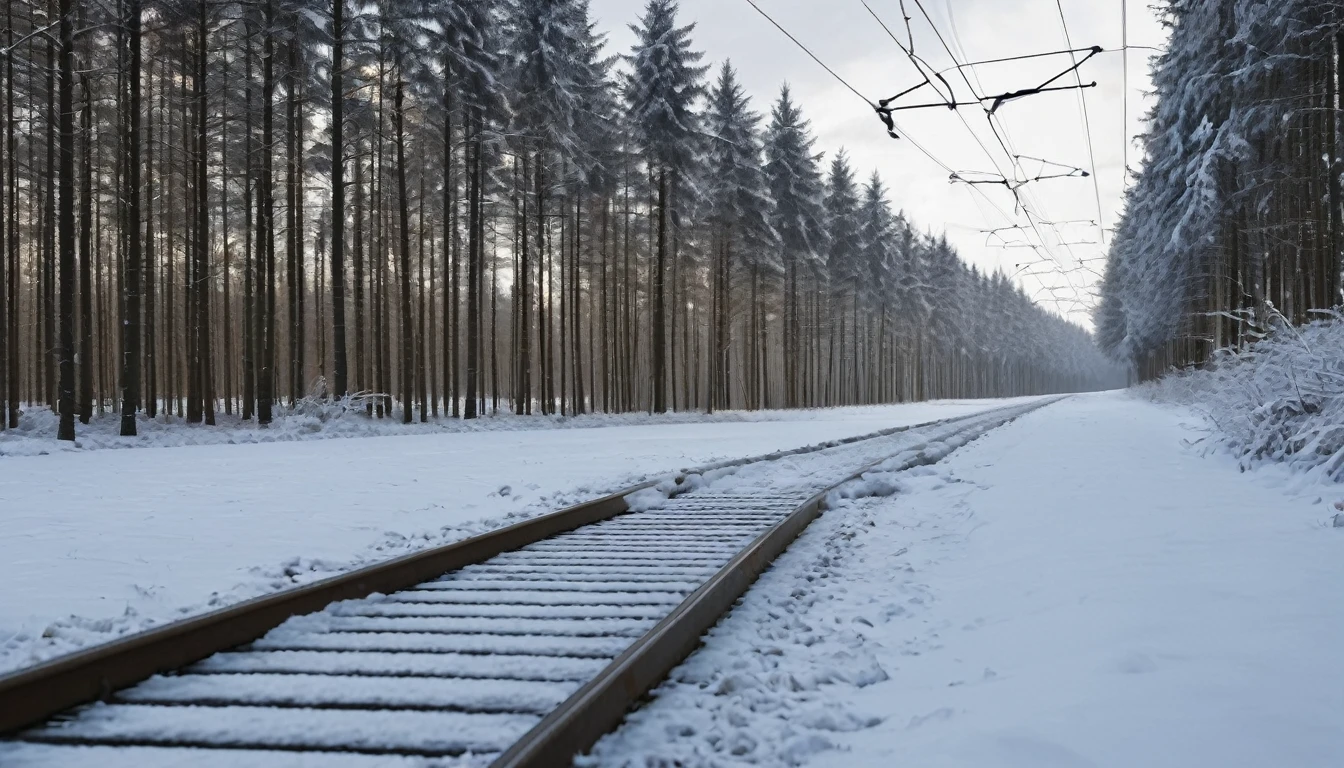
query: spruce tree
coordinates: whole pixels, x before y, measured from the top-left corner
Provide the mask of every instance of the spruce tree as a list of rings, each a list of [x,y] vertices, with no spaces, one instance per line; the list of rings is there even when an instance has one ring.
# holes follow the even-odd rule
[[[677,26],[677,4],[672,0],[649,0],[639,23],[631,26],[638,39],[627,58],[631,68],[626,93],[629,115],[649,173],[656,183],[656,246],[653,258],[651,365],[651,412],[659,413],[667,411],[667,348],[666,285],[669,225],[680,212],[669,212],[670,200],[680,197],[678,188],[691,176],[698,128],[695,104],[702,92],[705,67],[697,65],[703,55],[691,49],[690,35],[695,25]]]
[[[764,137],[765,171],[773,204],[770,221],[780,240],[780,252],[785,272],[783,311],[783,366],[786,408],[803,406],[803,338],[802,295],[821,266],[826,244],[825,213],[822,206],[823,188],[819,166],[809,125],[792,99],[788,86],[784,85],[771,111],[771,120]]]

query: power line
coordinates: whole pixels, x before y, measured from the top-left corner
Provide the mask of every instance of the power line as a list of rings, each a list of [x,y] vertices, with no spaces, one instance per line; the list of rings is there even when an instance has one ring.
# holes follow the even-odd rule
[[[1032,204],[1039,208],[1039,202],[1029,203],[1035,198],[1030,189],[1024,188],[1019,192],[1016,188],[1012,190],[1016,201],[1032,230],[1036,235],[1050,260],[1056,264],[1061,275],[1065,277],[1070,287],[1074,290],[1076,296],[1079,289],[1068,276],[1074,268],[1067,268],[1048,246],[1048,242],[1037,225],[1039,219],[1041,223],[1047,223],[1044,217],[1036,216],[1032,209]],[[1006,126],[1003,126],[995,112],[999,104],[995,103],[994,109],[986,110],[988,123],[1003,152],[1008,155],[1015,171],[1023,176],[1027,175],[1018,160],[1022,157],[1011,144],[1011,140],[1008,136]],[[927,11],[919,0],[915,0],[926,20],[939,38],[948,54],[958,66],[958,71],[963,73],[963,78],[974,94],[975,90],[961,69],[969,69],[971,74],[976,75],[972,64],[962,65],[958,63],[956,54],[943,38],[937,26]],[[1081,86],[1081,80],[1077,74],[1082,63],[1101,52],[1101,48],[1095,47],[1088,49],[1072,49],[1072,43],[1066,43],[1071,48],[1063,52],[1079,51],[1086,50],[1090,53],[1081,61],[1075,61],[1073,68],[1046,81],[1042,88],[1070,71],[1074,72],[1076,78]],[[966,58],[964,48],[958,39],[955,24],[955,18],[952,12],[950,1],[947,5],[949,19],[952,24],[952,31],[953,37]],[[1080,261],[1072,249],[1072,243],[1063,242],[1061,237],[1060,243],[1068,252],[1071,259],[1076,263]],[[991,162],[997,166],[997,162],[991,157]],[[978,75],[975,80],[979,82]],[[966,129],[970,130],[969,124]]]
[[[810,50],[806,46],[762,9],[752,0],[746,0],[759,14],[765,18],[799,48],[803,51],[834,78],[842,83],[847,88],[871,107],[877,110],[878,106],[861,93],[841,77]],[[878,110],[878,114],[882,117],[888,128],[889,133],[894,136],[899,132],[911,144],[921,153],[951,176],[955,173],[951,167],[936,156],[901,128],[894,120],[889,113],[884,113]],[[982,198],[1006,221],[1011,223],[1014,219],[1005,212],[990,198],[983,191],[976,189]],[[890,35],[903,52],[907,50],[894,35]],[[972,135],[979,141],[979,137],[971,130]],[[981,142],[981,146],[988,154],[988,150]],[[907,52],[913,59],[913,51]],[[907,15],[906,20],[908,29],[909,18]],[[922,71],[916,63],[917,70]],[[913,35],[910,40],[913,46]],[[977,200],[973,195],[971,200]],[[891,30],[887,30],[889,35]],[[962,122],[965,123],[964,116]]]
[[[1123,173],[1122,188],[1128,190],[1129,180],[1129,172],[1128,155],[1129,145],[1128,122],[1128,53],[1129,49],[1128,38],[1127,11],[1127,0],[1121,0],[1122,52],[1122,139],[1123,143],[1122,154],[1122,169]]]
[[[970,56],[960,38],[953,9],[950,0],[943,0],[950,27],[950,34],[953,42],[963,58],[967,60],[967,65],[971,75],[982,92],[986,90],[974,66],[981,64],[999,63],[994,60],[970,61]],[[1038,55],[1041,56],[1057,55],[1058,51]]]
[[[909,25],[910,17],[904,14],[904,4],[903,0],[901,5],[905,22],[907,27],[907,35],[911,42],[910,49],[903,45],[899,41],[873,9],[869,6],[865,0],[863,4],[869,12],[893,40],[902,51],[908,57],[915,69],[925,75],[925,83],[929,83],[928,73],[924,73],[923,67],[921,65],[922,60],[915,56],[913,52],[913,33]],[[958,117],[979,145],[995,169],[995,173],[999,174],[1002,177],[1006,178],[999,168],[998,164],[992,154],[979,137],[966,121],[964,116],[960,112],[956,112]],[[977,190],[1000,214],[1007,221],[1012,221],[1011,217],[994,203],[983,191]],[[955,94],[952,90],[950,84],[940,77],[940,79],[947,87],[949,91],[949,104],[944,106],[950,106],[955,104]],[[966,76],[964,71],[960,66],[955,56],[952,57],[954,64],[958,64],[956,68],[970,88],[969,80],[966,80]],[[879,114],[883,116],[883,121],[888,123],[890,129],[893,125],[890,113],[883,113],[879,110]],[[944,169],[948,171],[954,181],[957,175],[955,171],[940,162]],[[971,88],[972,96],[977,96],[975,89]],[[975,102],[979,104],[983,107],[982,100]],[[973,185],[971,189],[975,189]],[[925,15],[927,19],[927,13]]]
[[[1007,127],[1001,122],[996,114],[989,114],[988,119],[990,127],[1001,147],[1014,163],[1015,169],[1021,171],[1025,176],[1025,171],[1017,161],[1028,156],[1018,154],[1015,148],[1009,148],[1012,142],[1007,133]],[[957,28],[955,14],[952,7],[951,0],[944,0],[946,10],[951,29],[951,37],[962,57],[968,59],[970,58],[961,42]],[[1090,48],[1071,48],[1058,51],[1035,55],[1036,57],[1088,51],[1088,59],[1101,52],[1097,47]],[[974,66],[977,62],[970,62],[965,66],[982,90],[984,90]],[[1055,228],[1057,223],[1044,220],[1042,216],[1040,223]],[[936,26],[926,12],[925,17],[936,30]],[[1030,209],[1024,202],[1023,207],[1027,214],[1031,215]],[[1073,70],[1076,74],[1079,67],[1075,66]],[[955,61],[957,57],[949,51]],[[984,62],[987,63],[995,61],[991,59]],[[1023,192],[1030,193],[1030,189]]]
[[[886,125],[889,133],[894,137],[906,139],[923,155],[952,176],[956,176],[953,169],[921,144],[906,133],[894,120],[889,111],[884,111],[879,105],[865,96],[823,61],[796,37],[769,15],[753,0],[746,0],[754,9],[830,75],[876,111]],[[989,100],[980,97],[963,70],[975,64],[961,64],[929,17],[920,0],[914,0],[933,28],[944,48],[952,58],[957,70],[961,75],[988,116],[991,130],[1016,170],[1018,167],[1014,159],[1015,153],[1009,149],[995,125],[994,111],[1004,102],[1034,93],[1038,93],[1052,82],[1070,71],[1076,71],[1082,62],[1076,63],[1073,69],[1057,75],[1037,88],[1003,95],[994,98],[994,106],[986,109],[982,102]],[[1027,222],[1041,242],[1041,247],[1046,248],[1051,260],[1058,264],[1060,260],[1049,252],[1048,242],[1037,225],[1036,218],[1024,199],[1010,186],[1010,190],[1013,194],[1019,208],[1026,214]],[[920,64],[913,52],[913,34],[909,28],[910,16],[905,16],[907,31],[910,35],[911,49],[907,49],[888,29],[887,31],[899,48],[906,53],[918,71],[925,76],[926,83],[937,90],[930,81],[928,74]],[[980,195],[1005,221],[1012,223],[1014,219],[1005,212],[983,191],[972,185],[972,189],[978,191]],[[998,171],[998,165],[992,155],[976,133],[958,111],[958,116]],[[1065,278],[1067,287],[1073,291],[1076,298],[1079,294],[1079,290],[1060,263],[1060,274]],[[950,88],[940,75],[929,66],[930,71]],[[1097,53],[1100,49],[1092,48],[1089,52],[1088,58]],[[1042,285],[1048,290],[1062,290],[1064,287],[1052,288]],[[1075,298],[1073,302],[1082,304],[1080,299]],[[901,8],[904,14],[904,1]],[[923,83],[915,88],[923,87]]]
[[[818,57],[792,34],[769,15],[753,0],[746,0],[757,12],[765,18],[799,48],[836,79],[873,109],[877,110],[877,105],[851,85]],[[938,158],[907,134],[905,138],[922,153],[933,162],[949,173],[953,173],[952,168]],[[899,130],[904,133],[888,115],[887,120],[892,130]]]
[[[754,0],[746,0],[754,9],[793,42],[819,65],[847,88],[871,107],[877,107],[874,103],[850,84],[827,65],[810,50],[761,8],[757,4]]]
[[[991,108],[985,109],[989,125],[1011,165],[1016,175],[1026,176],[1025,172],[1017,161],[1018,153],[1009,147],[1008,143],[995,123],[997,109],[1007,98],[999,97]],[[1048,242],[1038,226],[1036,219],[1027,203],[1026,196],[1030,191],[1023,189],[1019,192],[1019,188],[1008,186],[1009,191],[1013,194],[1016,204],[1026,217],[1028,223],[1052,260],[1058,264],[1059,260],[1049,248]],[[958,72],[974,96],[979,96],[966,73],[965,69],[962,65],[923,4],[922,0],[913,0],[917,6],[944,49],[957,67]],[[1006,177],[998,168],[998,164],[978,136],[962,116],[957,113],[963,124],[981,146],[999,174]],[[1058,75],[1046,81],[1040,88],[1045,87],[1062,75]],[[1066,276],[1069,286],[1077,293],[1078,288]],[[1072,72],[1076,74],[1080,62],[1075,62]],[[1065,246],[1076,263],[1077,257],[1072,253],[1072,249]],[[1100,49],[1092,48],[1088,59]],[[1020,95],[1026,95],[1034,89],[1020,92]],[[1059,264],[1061,270],[1066,270],[1063,264]],[[907,27],[909,27],[909,20],[907,16]],[[1034,90],[1039,93],[1039,88]],[[1081,78],[1078,82],[1081,86]]]
[[[871,100],[865,96],[827,65],[791,33],[776,21],[768,14],[753,0],[746,0],[757,12],[765,18],[791,41],[837,80],[872,108],[877,109],[877,105]],[[911,144],[929,159],[949,173],[953,173],[952,168],[935,156],[901,129],[888,117],[888,121],[893,130],[899,130]]]
[[[1090,162],[1092,171],[1094,192],[1098,214],[1098,225],[1103,244],[1105,240],[1105,231],[1101,224],[1104,218],[1100,198],[1099,182],[1096,176],[1096,166],[1089,115],[1085,93],[1080,90],[1079,95]],[[1056,4],[1059,14],[1066,45],[1070,48],[1073,48],[1061,0],[1056,0]],[[1081,78],[1075,65],[1074,76],[1081,87]],[[1075,55],[1070,52],[1070,56],[1077,64]]]
[[[1070,48],[1038,53],[1023,54],[1006,57],[969,61],[963,64],[959,64],[938,71],[939,75],[956,69],[971,68],[976,66],[1000,63],[1004,63],[1056,56],[1067,54],[1074,54],[1088,52],[1092,50],[1091,48]],[[964,56],[964,49],[955,38],[956,34],[953,30],[954,42],[958,42],[957,48],[962,49]]]

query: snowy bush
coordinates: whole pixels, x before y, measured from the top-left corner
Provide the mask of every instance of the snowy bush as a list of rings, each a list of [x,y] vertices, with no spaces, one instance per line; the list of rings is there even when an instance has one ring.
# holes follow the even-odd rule
[[[1175,372],[1140,389],[1152,399],[1188,405],[1204,413],[1216,426],[1218,443],[1230,449],[1247,466],[1264,461],[1288,463],[1301,470],[1317,470],[1333,481],[1344,480],[1344,315],[1332,310],[1326,319],[1295,329],[1277,314],[1261,340],[1240,350],[1230,349],[1218,351],[1205,368]]]
[[[288,411],[288,415],[296,417],[306,417],[324,423],[352,414],[366,413],[369,406],[375,405],[378,400],[387,396],[373,392],[360,392],[348,394],[338,400],[330,398],[325,377],[319,375],[312,383],[306,396],[296,401],[293,407]]]

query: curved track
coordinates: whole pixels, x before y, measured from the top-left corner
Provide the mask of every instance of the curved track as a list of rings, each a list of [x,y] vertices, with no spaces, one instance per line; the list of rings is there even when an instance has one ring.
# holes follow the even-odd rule
[[[172,663],[173,625],[122,642],[119,649],[86,652],[83,666],[64,659],[0,680],[0,715],[10,727],[31,725],[62,705],[92,698],[81,692],[100,689],[102,703],[65,712],[0,744],[0,763],[7,765],[192,766],[393,765],[562,766],[616,724],[633,704],[694,649],[702,635],[822,508],[827,491],[879,463],[908,466],[935,461],[954,448],[1052,399],[969,416],[691,473],[657,492],[638,485],[632,513],[621,495],[566,511],[515,526],[521,534],[462,555],[434,579],[401,574],[401,586],[350,574],[304,601],[285,603],[276,595],[190,633],[192,664]],[[131,682],[165,669],[171,671],[119,690],[111,680]],[[281,624],[270,615],[285,610],[293,617]],[[199,645],[216,634],[216,647]],[[446,549],[470,549],[473,540]],[[250,643],[229,639],[247,633]]]

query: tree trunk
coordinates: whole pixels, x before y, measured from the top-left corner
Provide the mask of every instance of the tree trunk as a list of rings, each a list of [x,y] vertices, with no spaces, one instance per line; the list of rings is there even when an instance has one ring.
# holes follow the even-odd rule
[[[426,299],[425,276],[425,222],[424,209],[426,168],[422,154],[420,167],[417,224],[418,271],[417,282],[417,307],[418,313],[415,345],[416,375],[416,387],[418,392],[420,413],[420,420],[423,424],[428,418],[428,397],[426,359]]]
[[[152,419],[157,417],[159,404],[157,331],[156,326],[156,303],[161,292],[157,288],[156,268],[159,249],[156,250],[154,166],[154,141],[146,142],[144,185],[145,211],[144,265],[142,284],[143,307],[142,336],[143,360],[142,377],[146,415]],[[145,111],[145,134],[152,137],[155,129],[152,118],[154,111],[152,104]],[[160,64],[160,91],[166,95],[167,66],[166,62]],[[146,85],[152,103],[154,93],[153,65],[147,72]],[[159,127],[161,137],[164,129]]]
[[[12,197],[7,197],[9,190],[6,180],[7,171],[6,157],[11,155],[12,150],[6,142],[0,144],[0,433],[9,427],[11,384],[18,376],[18,371],[11,364],[9,349],[12,343],[10,337],[10,304],[17,299],[10,288],[9,273],[12,268],[9,263],[8,238],[16,237],[16,233],[8,227],[10,219],[6,202],[11,206],[15,203]],[[7,46],[12,52],[12,3],[9,3]],[[6,103],[12,107],[12,87],[7,86]],[[8,63],[12,61],[13,55],[4,57]],[[8,129],[8,114],[6,114],[6,129]],[[8,76],[12,77],[12,65]]]
[[[482,179],[481,164],[481,119],[478,107],[472,107],[469,130],[471,134],[468,146],[468,247],[467,258],[468,264],[467,349],[465,379],[465,392],[462,418],[473,419],[477,417],[477,373],[480,361],[480,291],[482,250],[481,235],[481,209],[480,198]]]
[[[371,386],[366,374],[365,353],[366,328],[365,323],[365,285],[366,281],[363,248],[364,223],[363,219],[364,205],[364,187],[363,174],[364,162],[360,155],[362,140],[356,135],[354,159],[354,199],[352,243],[352,254],[354,317],[355,356],[353,369],[356,391],[367,392]]]
[[[253,221],[253,164],[252,55],[251,31],[249,27],[244,51],[245,71],[244,127],[243,196],[244,222],[244,287],[242,352],[243,398],[241,418],[249,421],[254,415],[257,397],[255,364],[258,352],[256,337],[257,302],[255,297],[257,290],[256,269],[259,240],[254,244],[252,225]]]
[[[196,344],[198,389],[206,425],[215,425],[215,392],[210,337],[210,302],[211,284],[209,264],[209,189],[207,175],[208,154],[207,133],[207,78],[208,31],[205,2],[199,3],[198,49],[197,72],[195,77],[197,138],[196,147],[197,199],[196,245],[195,298],[197,340]]]
[[[343,73],[344,59],[344,26],[343,17],[345,0],[332,0],[333,41],[331,71],[332,193],[331,253],[330,260],[333,342],[333,393],[338,400],[345,397],[349,388],[345,316],[344,232],[345,222],[344,157],[343,135],[344,111]]]
[[[461,415],[459,380],[461,344],[460,305],[460,253],[457,168],[457,160],[452,137],[452,120],[451,87],[445,87],[445,162],[447,166],[447,182],[445,192],[445,247],[449,252],[449,310],[445,312],[445,322],[449,325],[445,329],[445,351],[450,354],[445,359],[445,375],[449,383],[448,389],[451,402],[451,415],[455,418]]]
[[[129,100],[127,108],[128,126],[123,138],[125,155],[125,227],[127,248],[122,277],[125,307],[122,328],[122,363],[120,376],[122,393],[122,410],[120,422],[120,435],[136,436],[136,414],[139,396],[140,347],[140,271],[141,267],[140,228],[140,121],[141,16],[140,0],[126,0],[125,30],[127,50],[124,54],[125,69],[128,74]]]
[[[665,291],[665,266],[667,245],[666,241],[668,188],[665,168],[660,168],[658,178],[658,222],[656,258],[654,266],[652,323],[653,327],[652,353],[652,410],[656,413],[665,413],[667,409],[666,403],[665,358],[666,337],[664,295]]]
[[[93,292],[91,240],[92,232],[92,158],[91,147],[93,142],[92,121],[92,97],[88,78],[85,74],[81,79],[84,99],[81,115],[82,153],[82,171],[80,203],[79,262],[80,277],[79,382],[78,412],[82,423],[88,424],[92,415],[94,394],[93,380],[94,360],[93,322]],[[0,265],[0,319],[4,312],[3,267]],[[3,319],[0,320],[0,361],[3,361]],[[0,373],[0,382],[5,379]]]
[[[258,423],[265,425],[273,421],[275,340],[274,323],[275,299],[275,260],[273,236],[274,228],[273,155],[274,36],[271,32],[275,22],[275,0],[266,0],[264,22],[262,80],[262,166],[259,179],[257,253],[261,265],[258,292],[264,293],[259,303],[257,330],[260,341],[261,360],[258,375]]]
[[[59,0],[60,74],[59,99],[59,182],[60,186],[59,231],[59,307],[60,319],[59,342],[59,411],[58,439],[71,441],[75,439],[75,415],[76,407],[74,349],[76,258],[74,192],[74,134],[73,111],[74,71],[73,63],[74,27],[72,0]]]
[[[581,293],[579,276],[580,272],[579,266],[581,249],[582,215],[582,193],[576,191],[574,219],[574,240],[571,279],[572,296],[571,301],[574,386],[573,413],[582,414],[587,411],[583,378],[583,363],[580,328],[581,324],[581,307],[580,303]]]
[[[400,241],[400,284],[401,356],[400,370],[403,423],[411,423],[413,402],[412,379],[414,368],[414,353],[411,314],[409,222],[405,166],[404,100],[404,77],[399,65],[395,89],[393,114],[397,159],[398,218]]]
[[[299,111],[300,106],[298,41],[292,39],[287,43],[286,100],[286,274],[289,356],[288,374],[289,396],[291,407],[303,394],[303,372],[304,342],[302,307],[302,237],[300,213],[303,201],[299,191],[299,177],[301,173],[301,137]]]
[[[520,318],[518,333],[519,346],[516,363],[519,372],[515,395],[515,412],[520,415],[531,414],[532,405],[530,343],[531,335],[529,281],[530,276],[528,228],[528,200],[527,189],[529,168],[528,153],[524,152],[522,158],[521,228],[520,238],[521,242],[518,277],[518,302]]]
[[[15,126],[14,71],[14,56],[5,56],[6,101],[5,138],[9,206],[6,233],[7,254],[0,253],[0,259],[9,258],[8,282],[9,294],[7,333],[7,365],[8,371],[6,401],[6,413],[0,413],[0,419],[5,419],[10,428],[18,428],[20,390],[18,309],[20,304],[19,287],[19,272],[20,234],[18,226],[17,168]],[[7,48],[12,51],[14,46],[13,3],[7,3],[6,21],[7,33]],[[124,27],[120,34],[124,35],[129,30]]]

